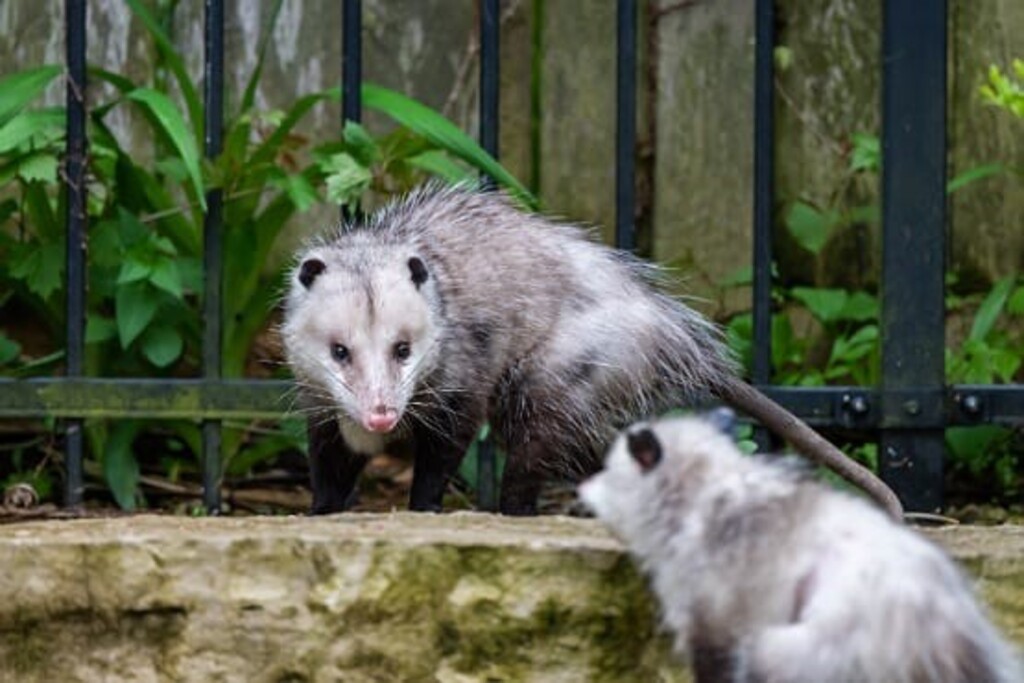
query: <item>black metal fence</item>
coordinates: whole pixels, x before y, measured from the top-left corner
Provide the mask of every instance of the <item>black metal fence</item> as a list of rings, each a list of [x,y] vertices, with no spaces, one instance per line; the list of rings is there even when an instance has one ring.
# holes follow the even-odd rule
[[[773,186],[773,84],[774,0],[756,0],[756,29],[754,207],[754,383],[813,426],[878,431],[881,472],[910,510],[931,511],[942,505],[943,435],[946,426],[1019,421],[1024,414],[1024,386],[946,386],[944,374],[944,268],[946,204],[946,0],[883,0],[883,144],[882,385],[877,387],[792,388],[771,386],[770,345]],[[82,494],[82,420],[92,418],[188,418],[202,420],[204,505],[218,511],[222,473],[220,431],[224,418],[278,416],[286,382],[221,378],[221,197],[217,190],[208,193],[205,225],[202,377],[194,379],[112,379],[83,377],[85,311],[86,171],[85,92],[86,0],[66,0],[67,62],[67,296],[66,377],[0,381],[0,417],[56,417],[65,419],[66,505],[79,505]],[[636,133],[637,0],[618,0],[616,180],[616,243],[629,250],[634,246],[634,156]],[[224,0],[205,0],[205,154],[211,158],[220,154],[223,125],[224,43]],[[479,0],[481,48],[480,137],[484,149],[498,157],[498,0]],[[361,1],[345,0],[341,6],[343,119],[360,120],[361,52]],[[493,449],[483,448],[481,506],[494,506]]]

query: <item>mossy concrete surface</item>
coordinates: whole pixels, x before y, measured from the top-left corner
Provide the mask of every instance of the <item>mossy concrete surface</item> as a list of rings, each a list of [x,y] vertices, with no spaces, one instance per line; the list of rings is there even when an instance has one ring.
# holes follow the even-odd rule
[[[13,525],[0,528],[0,681],[367,681],[435,681],[442,683],[486,681],[686,681],[688,676],[672,659],[666,639],[655,627],[656,611],[641,579],[617,542],[592,520],[553,518],[513,519],[466,513],[439,516],[401,513],[305,518],[186,519],[154,516]],[[933,533],[976,576],[1001,625],[1019,641],[1024,640],[1024,528],[1003,527],[983,529],[957,528]]]

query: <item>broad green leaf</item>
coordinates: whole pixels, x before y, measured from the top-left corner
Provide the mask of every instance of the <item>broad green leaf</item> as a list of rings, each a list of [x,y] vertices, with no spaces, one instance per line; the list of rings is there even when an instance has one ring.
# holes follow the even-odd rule
[[[179,299],[183,298],[182,281],[176,261],[168,258],[162,258],[157,261],[152,270],[149,279],[151,284]]]
[[[129,284],[119,287],[115,296],[115,303],[116,319],[119,337],[122,348],[127,348],[147,326],[153,319],[158,307],[158,299],[147,283],[143,281]]]
[[[122,265],[118,274],[117,283],[122,285],[143,280],[149,278],[153,268],[151,264],[136,260],[129,259],[122,262]]]
[[[128,93],[128,98],[145,106],[159,123],[179,154],[187,170],[196,194],[196,201],[206,210],[204,183],[200,172],[199,155],[195,140],[189,132],[185,122],[176,106],[165,94],[148,88],[141,88]]]
[[[877,298],[863,291],[856,291],[849,296],[843,308],[839,314],[838,319],[846,320],[861,321],[874,320],[878,318],[879,312],[879,304]]]
[[[57,217],[53,200],[48,191],[45,182],[28,182],[23,191],[23,196],[25,203],[25,209],[30,225],[34,226],[37,235],[44,241],[54,243],[64,239],[65,233],[63,221]]]
[[[132,421],[120,421],[114,425],[106,442],[103,457],[103,470],[106,481],[118,505],[125,510],[133,510],[135,506],[135,496],[140,474],[139,466],[132,449],[132,444],[139,430],[139,423]]]
[[[805,305],[815,318],[824,323],[829,323],[840,319],[849,299],[849,295],[845,290],[837,289],[794,287],[791,291],[792,297]]]
[[[838,219],[832,212],[827,214],[801,201],[795,201],[786,215],[785,223],[790,233],[801,246],[814,254],[818,254],[827,242]]]
[[[373,177],[371,171],[363,166],[350,155],[346,153],[332,155],[322,166],[323,171],[327,174],[326,181],[327,199],[337,203],[348,204],[358,199],[362,192],[368,188]]]
[[[106,341],[113,338],[117,333],[117,328],[113,320],[99,315],[91,314],[87,316],[85,340],[87,344],[98,343]]]
[[[365,107],[385,114],[401,125],[429,140],[436,145],[490,176],[507,188],[518,198],[529,206],[536,207],[536,200],[524,186],[470,137],[444,116],[430,108],[397,92],[371,84],[362,84],[362,102]]]
[[[5,123],[15,115],[30,102],[42,93],[45,89],[62,71],[61,67],[54,65],[49,65],[17,72],[0,80],[0,123]]]
[[[196,132],[196,139],[202,139],[204,122],[202,114],[203,110],[197,90],[190,77],[181,56],[173,43],[142,1],[138,0],[126,0],[133,13],[140,19],[153,38],[165,61],[176,80],[185,102],[193,128]]]
[[[971,340],[980,341],[985,339],[991,331],[1003,309],[1016,280],[1010,276],[998,281],[982,303],[975,316],[968,338]]]
[[[59,163],[57,158],[52,152],[41,151],[28,155],[19,162],[17,174],[27,182],[38,181],[49,184],[57,183],[57,171]]]
[[[60,288],[65,264],[64,242],[29,245],[24,245],[19,251],[17,258],[12,259],[10,270],[11,276],[23,280],[28,288],[43,299],[48,299],[53,292]]]
[[[162,368],[168,366],[180,357],[183,347],[183,340],[179,332],[169,325],[155,325],[147,329],[140,341],[142,351],[146,358],[156,366]]]
[[[22,112],[6,123],[0,130],[0,154],[6,153],[19,147],[38,135],[56,130],[58,134],[62,133],[65,125],[65,114],[63,109],[57,108],[51,108],[43,110]]]
[[[21,346],[16,342],[0,332],[0,365],[5,365],[17,359],[21,351]]]

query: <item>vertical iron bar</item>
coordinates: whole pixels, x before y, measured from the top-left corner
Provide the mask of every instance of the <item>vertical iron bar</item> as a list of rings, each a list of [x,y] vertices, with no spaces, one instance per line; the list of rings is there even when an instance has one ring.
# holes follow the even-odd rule
[[[756,25],[754,104],[754,185],[753,288],[753,323],[752,382],[756,385],[768,385],[771,381],[771,281],[774,196],[774,28],[775,0],[757,0],[755,21]],[[753,435],[761,450],[769,450],[771,437],[766,430],[758,427]]]
[[[942,505],[943,448],[942,405],[926,398],[942,390],[944,383],[944,246],[945,242],[947,6],[945,0],[887,0],[883,3],[882,170],[883,241],[882,270],[882,356],[883,426],[880,462],[884,479],[893,487],[909,511],[935,511]]]
[[[85,101],[86,85],[86,0],[66,0],[65,7],[67,77],[66,90],[66,104],[67,110],[65,167],[67,240],[66,251],[66,376],[77,377],[83,374],[86,279],[85,245],[86,241],[86,197],[85,176],[87,143]],[[65,427],[65,503],[69,508],[81,505],[83,482],[82,466],[83,448],[83,420],[76,418],[67,421]]]
[[[362,73],[361,62],[362,46],[361,41],[362,19],[361,0],[343,0],[342,13],[342,129],[347,121],[361,122],[361,95]],[[347,225],[354,214],[358,214],[358,206],[342,205],[340,212],[343,225]]]
[[[616,247],[632,251],[635,247],[635,160],[636,118],[637,4],[635,0],[618,0],[617,11],[617,69],[616,102],[617,119],[616,140]]]
[[[204,304],[203,315],[204,321],[202,374],[205,380],[220,380],[221,374],[222,328],[222,193],[218,189],[206,193],[207,211],[204,221]],[[220,154],[222,145],[224,73],[224,13],[223,0],[205,0],[204,94],[205,108],[205,156],[211,160]],[[221,503],[220,487],[222,474],[221,451],[221,424],[219,420],[204,420],[203,425],[203,502],[209,514],[219,514]]]
[[[499,0],[480,0],[479,6],[480,16],[480,38],[481,42],[480,57],[480,138],[482,147],[493,157],[497,159],[499,155],[499,42],[500,37],[499,24]],[[490,178],[485,178],[485,185],[493,187],[494,181]]]
[[[479,0],[480,27],[480,95],[479,100],[480,138],[482,147],[496,160],[499,156],[499,49],[500,31],[499,0]],[[495,510],[497,506],[496,455],[493,437],[489,436],[478,444],[477,499],[478,507],[485,510]],[[485,176],[482,181],[485,188],[491,189],[495,187],[495,179]]]

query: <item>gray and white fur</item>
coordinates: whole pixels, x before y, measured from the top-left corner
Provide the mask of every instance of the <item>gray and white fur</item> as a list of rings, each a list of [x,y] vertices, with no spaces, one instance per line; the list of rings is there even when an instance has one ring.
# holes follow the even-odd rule
[[[674,632],[676,649],[689,657],[698,682],[751,683],[1020,683],[1024,678],[1015,654],[988,620],[959,569],[938,547],[854,496],[827,489],[803,476],[791,465],[741,455],[729,435],[708,418],[683,417],[636,425],[617,439],[609,453],[604,470],[579,486],[581,500],[622,539],[650,576],[666,625]]]
[[[287,358],[297,380],[302,404],[310,415],[310,455],[315,513],[345,509],[366,458],[395,440],[412,439],[415,451],[412,509],[439,509],[445,485],[481,424],[489,419],[508,454],[501,492],[501,511],[520,515],[534,512],[539,483],[550,474],[578,476],[595,471],[617,428],[668,407],[716,396],[757,418],[810,457],[818,459],[869,491],[896,515],[900,503],[884,485],[787,412],[738,379],[716,327],[659,288],[661,272],[627,254],[595,243],[583,230],[519,210],[503,194],[429,185],[379,210],[357,226],[346,226],[302,251],[291,276],[282,331]]]

